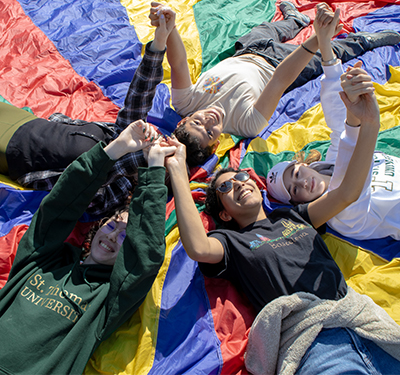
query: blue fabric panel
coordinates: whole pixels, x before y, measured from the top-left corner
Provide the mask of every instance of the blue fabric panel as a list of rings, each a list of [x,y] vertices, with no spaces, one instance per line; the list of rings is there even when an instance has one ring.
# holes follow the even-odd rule
[[[216,335],[203,277],[198,268],[196,263],[188,257],[180,241],[173,251],[170,265],[164,282],[155,359],[149,375],[157,375],[161,373],[165,375],[186,374],[218,374],[222,366],[222,356],[219,349],[220,343]]]

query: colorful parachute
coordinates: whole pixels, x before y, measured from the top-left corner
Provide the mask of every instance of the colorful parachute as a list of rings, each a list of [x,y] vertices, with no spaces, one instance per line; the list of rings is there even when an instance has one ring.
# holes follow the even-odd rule
[[[0,99],[19,107],[27,107],[40,117],[46,117],[55,112],[61,112],[71,117],[86,120],[114,121],[135,70],[140,61],[143,44],[152,39],[153,31],[148,21],[149,2],[126,0],[0,0],[0,95]],[[98,348],[86,368],[87,373],[116,374],[247,374],[243,362],[248,330],[255,316],[246,299],[226,281],[206,279],[200,273],[196,263],[190,260],[180,244],[173,199],[167,206],[166,241],[167,245],[165,261],[153,287],[139,311]],[[297,150],[315,148],[323,152],[329,146],[329,132],[324,121],[319,101],[320,83],[317,79],[283,97],[267,128],[255,140],[224,136],[216,154],[192,176],[191,189],[199,211],[203,211],[205,180],[217,164],[252,168],[259,176],[261,185],[269,168],[278,161],[289,160]],[[275,21],[282,17],[273,0],[213,0],[185,1],[169,0],[168,4],[178,12],[177,26],[186,44],[192,79],[232,53],[235,40],[263,21]],[[400,324],[400,285],[399,242],[388,238],[369,241],[355,241],[331,232],[323,236],[350,285],[357,291],[368,295],[381,306]],[[379,48],[360,57],[376,84],[376,90],[381,110],[382,128],[376,148],[400,157],[400,55],[399,46]],[[22,189],[2,175],[0,190],[0,286],[5,282],[19,241],[45,193]],[[327,1],[331,6],[340,8],[345,33],[356,31],[400,30],[400,0],[367,1]],[[150,120],[169,131],[174,124],[171,115],[169,89],[169,68],[165,63],[165,81],[159,87],[150,116]],[[313,19],[316,1],[295,0],[296,5]],[[313,30],[308,26],[291,43],[299,44]],[[202,212],[204,226],[210,230],[214,223]],[[276,206],[265,195],[266,207],[270,209]]]

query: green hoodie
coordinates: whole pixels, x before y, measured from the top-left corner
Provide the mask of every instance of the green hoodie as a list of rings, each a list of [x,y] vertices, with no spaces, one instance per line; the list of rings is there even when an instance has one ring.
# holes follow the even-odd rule
[[[164,183],[165,167],[139,168],[139,182],[131,202],[127,227],[127,236],[120,250],[114,266],[96,265],[81,265],[79,259],[81,249],[64,242],[87,207],[96,192],[105,180],[108,172],[114,163],[103,150],[102,144],[98,144],[89,151],[82,155],[68,167],[53,189],[44,200],[33,218],[29,228],[21,240],[8,281],[0,293],[0,373],[11,374],[81,374],[88,360],[99,343],[127,320],[143,301],[151,287],[164,258],[165,246],[164,236],[167,189]]]

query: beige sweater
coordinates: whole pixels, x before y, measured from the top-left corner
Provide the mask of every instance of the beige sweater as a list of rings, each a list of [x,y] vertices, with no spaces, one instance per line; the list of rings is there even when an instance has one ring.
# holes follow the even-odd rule
[[[368,296],[359,294],[349,287],[347,295],[339,301],[318,299],[314,294],[300,292],[292,295],[278,298],[266,305],[256,318],[250,331],[245,361],[246,368],[253,375],[283,374],[285,375],[294,374],[304,354],[320,332],[322,328],[331,328],[346,327],[351,329],[361,337],[371,340],[396,359],[400,360],[400,326],[380,307],[373,302]]]

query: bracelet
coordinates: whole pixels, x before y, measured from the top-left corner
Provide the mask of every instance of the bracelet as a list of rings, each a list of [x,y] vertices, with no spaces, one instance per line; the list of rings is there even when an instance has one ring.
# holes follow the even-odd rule
[[[332,59],[327,61],[321,60],[321,65],[324,66],[332,66],[337,64],[338,62],[338,58],[336,56]]]
[[[347,121],[347,120],[346,118],[345,124],[350,127],[357,128],[355,127],[360,127],[361,125],[361,123],[357,125],[350,125]]]
[[[313,52],[306,47],[305,48],[304,44],[301,44],[301,47],[306,51],[311,54],[315,55],[316,53]]]

